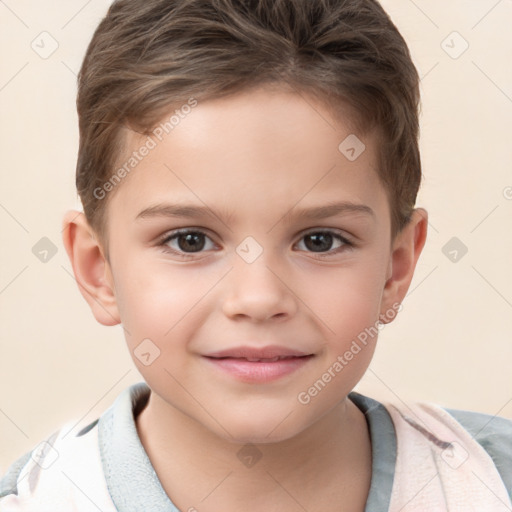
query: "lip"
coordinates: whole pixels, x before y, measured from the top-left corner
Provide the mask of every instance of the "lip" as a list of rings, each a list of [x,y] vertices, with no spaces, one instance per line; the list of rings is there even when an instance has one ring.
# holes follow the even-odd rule
[[[312,355],[307,353],[282,346],[274,345],[269,345],[264,347],[239,346],[215,352],[209,354],[205,354],[206,357],[222,358],[223,357],[261,359],[272,359],[276,357],[299,357],[308,355]]]
[[[250,383],[265,383],[275,381],[293,373],[307,364],[315,355],[279,346],[270,346],[259,348],[244,346],[216,352],[202,356],[206,361],[217,369],[243,382]]]

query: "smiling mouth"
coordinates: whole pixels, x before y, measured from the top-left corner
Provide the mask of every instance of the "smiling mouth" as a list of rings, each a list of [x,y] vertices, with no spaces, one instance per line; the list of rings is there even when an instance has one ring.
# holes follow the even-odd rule
[[[314,357],[313,353],[308,355],[288,355],[276,356],[272,358],[220,356],[203,356],[217,371],[243,382],[254,384],[264,384],[273,382],[285,377],[290,376],[296,371],[308,365],[308,361]]]

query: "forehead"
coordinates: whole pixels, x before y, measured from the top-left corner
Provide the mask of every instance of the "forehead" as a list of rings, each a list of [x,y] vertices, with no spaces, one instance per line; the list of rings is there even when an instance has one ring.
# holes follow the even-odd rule
[[[354,133],[350,119],[334,118],[327,106],[313,96],[274,89],[262,88],[214,100],[198,101],[196,106],[180,111],[179,107],[163,118],[150,136],[152,143],[148,144],[148,137],[126,129],[124,153],[119,162],[119,168],[144,146],[153,145],[123,179],[111,200],[111,207],[132,218],[145,208],[169,201],[178,201],[205,206],[223,204],[223,210],[235,221],[237,212],[253,215],[259,210],[260,220],[268,214],[269,219],[295,205],[303,207],[313,203],[338,201],[369,202],[379,209],[385,193],[376,172],[377,158],[376,138],[372,133],[363,135]],[[171,117],[177,109],[178,113],[170,124]]]

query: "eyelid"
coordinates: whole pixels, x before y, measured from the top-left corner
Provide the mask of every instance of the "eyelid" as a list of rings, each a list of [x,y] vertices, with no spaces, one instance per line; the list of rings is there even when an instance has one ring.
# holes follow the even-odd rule
[[[327,233],[342,242],[342,246],[325,252],[301,251],[312,255],[317,259],[326,259],[337,255],[342,252],[354,249],[357,246],[353,239],[353,236],[338,228],[326,227],[313,227],[299,233],[293,238],[298,238],[294,246],[301,242],[304,237],[310,234],[321,233]],[[166,244],[176,237],[189,233],[200,234],[211,240],[214,245],[218,245],[210,234],[209,230],[205,228],[193,227],[187,227],[185,228],[177,228],[167,232],[158,239],[157,246],[164,251],[175,255],[179,258],[186,260],[194,259],[200,259],[207,256],[208,251],[190,252],[192,253],[177,251]]]
[[[195,233],[203,234],[209,238],[213,241],[213,238],[209,230],[203,228],[187,227],[185,228],[177,228],[169,231],[157,238],[157,243],[162,244],[177,236],[182,234]]]
[[[202,228],[187,227],[185,228],[177,228],[167,232],[157,239],[156,246],[166,253],[174,255],[178,258],[185,260],[195,259],[197,260],[206,257],[208,251],[203,251],[187,253],[187,252],[178,251],[167,245],[172,239],[189,233],[200,234],[204,235],[207,238],[216,246],[218,245],[209,234],[209,230]]]
[[[354,237],[350,234],[345,231],[338,228],[326,227],[316,227],[312,228],[309,228],[306,230],[299,233],[300,236],[305,236],[309,234],[316,233],[322,233],[326,232],[335,234],[350,241],[352,241]]]
[[[158,243],[162,244],[180,234],[193,233],[197,233],[204,234],[213,241],[214,241],[210,231],[205,228],[193,227],[187,227],[185,228],[178,228],[169,231],[158,238]],[[349,242],[353,243],[353,236],[346,232],[346,231],[330,227],[314,227],[298,233],[294,237],[299,237],[301,238],[309,234],[323,232],[333,233],[345,239]]]
[[[215,245],[218,246],[214,239],[215,237],[211,235],[209,231],[205,229],[201,228],[179,228],[167,233],[161,240],[160,244],[165,244],[169,241],[181,235],[191,234],[190,233],[202,235],[209,240]],[[186,254],[194,254],[194,253],[183,253]],[[195,253],[196,255],[200,253]]]
[[[357,246],[352,236],[341,230],[334,228],[328,228],[324,227],[322,228],[313,228],[300,233],[298,240],[294,246],[301,242],[303,238],[311,234],[321,233],[326,233],[331,235],[335,239],[342,243],[341,247],[340,247],[323,252],[305,251],[299,251],[301,252],[305,252],[309,255],[318,260],[327,260],[336,256],[343,252],[354,250]]]

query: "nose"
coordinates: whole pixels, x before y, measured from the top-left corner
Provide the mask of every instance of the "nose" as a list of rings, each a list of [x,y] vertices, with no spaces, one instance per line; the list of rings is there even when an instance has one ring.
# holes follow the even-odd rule
[[[227,291],[223,303],[223,313],[231,319],[245,319],[254,322],[262,322],[270,320],[284,320],[293,316],[297,309],[297,298],[293,292],[293,283],[289,283],[290,279],[283,271],[282,265],[276,265],[274,259],[273,263],[266,258],[264,252],[255,262],[248,263],[236,255],[233,269],[226,278],[225,286]]]

